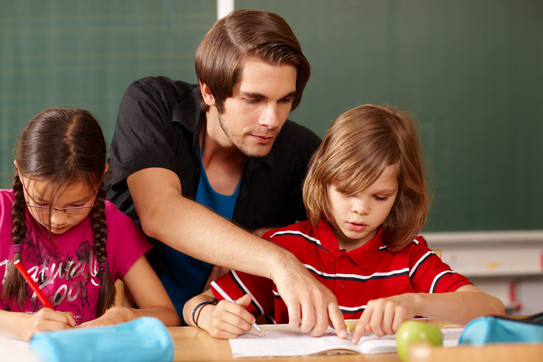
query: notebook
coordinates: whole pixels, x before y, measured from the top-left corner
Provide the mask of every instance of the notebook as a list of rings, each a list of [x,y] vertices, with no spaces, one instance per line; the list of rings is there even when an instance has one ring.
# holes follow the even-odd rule
[[[12,337],[2,332],[0,335],[0,347],[1,355],[0,360],[3,361],[31,362],[40,362],[41,360],[30,349],[29,343]]]

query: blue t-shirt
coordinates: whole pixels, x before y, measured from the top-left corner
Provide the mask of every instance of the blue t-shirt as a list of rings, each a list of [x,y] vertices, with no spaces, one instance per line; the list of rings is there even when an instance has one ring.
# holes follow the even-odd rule
[[[192,297],[204,291],[202,289],[206,282],[212,269],[213,265],[203,261],[193,258],[170,247],[165,245],[163,251],[164,261],[166,266],[160,276],[161,281],[173,302],[179,315],[182,319],[184,304]],[[241,181],[238,184],[235,191],[232,195],[224,195],[216,192],[210,184],[204,168],[201,164],[201,174],[195,201],[200,204],[206,206],[225,218],[231,220],[239,193]]]
[[[199,184],[196,196],[196,202],[210,208],[220,215],[231,221],[236,201],[239,193],[241,182],[238,182],[235,192],[231,195],[224,195],[216,192],[210,184],[203,166],[202,164],[202,172],[201,172]]]

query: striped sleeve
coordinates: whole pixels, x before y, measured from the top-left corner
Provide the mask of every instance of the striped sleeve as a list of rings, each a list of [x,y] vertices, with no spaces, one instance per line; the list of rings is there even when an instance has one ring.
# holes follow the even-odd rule
[[[450,292],[454,291],[463,285],[472,284],[466,277],[452,270],[449,265],[443,262],[442,259],[429,249],[426,240],[420,236],[417,239],[418,243],[414,243],[410,244],[410,278],[411,282],[414,287],[416,292],[427,293],[437,293]]]
[[[272,290],[273,286],[273,282],[269,279],[252,275],[237,271],[231,270],[229,273],[216,280],[216,283],[229,295],[232,300],[237,300],[246,294],[250,294],[252,298],[252,302],[246,309],[255,315],[266,315],[273,314],[274,304],[274,300]],[[212,287],[213,295],[219,299],[225,299],[219,292]]]

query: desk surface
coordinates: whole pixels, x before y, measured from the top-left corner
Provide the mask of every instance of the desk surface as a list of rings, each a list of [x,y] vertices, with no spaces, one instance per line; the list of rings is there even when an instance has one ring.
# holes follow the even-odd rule
[[[233,361],[231,352],[228,340],[221,340],[210,337],[208,333],[202,330],[192,327],[170,327],[168,329],[173,339],[175,347],[175,352],[174,361]],[[325,356],[284,357],[276,357],[272,360],[280,362],[328,361],[326,362],[339,361],[369,361],[392,362],[402,362],[396,353],[387,353],[385,354],[355,354],[345,355]],[[237,358],[237,362],[271,361],[269,358]]]
[[[415,346],[410,354],[412,361],[429,362],[439,361],[444,362],[455,362],[469,360],[500,362],[507,362],[518,360],[525,362],[541,362],[543,358],[543,343],[535,344],[491,344],[483,346],[461,346],[452,348],[432,347],[425,345]],[[175,346],[175,352],[174,361],[233,361],[228,340],[221,340],[210,337],[207,332],[193,327],[170,327],[168,329],[173,339]],[[337,361],[368,361],[391,362],[402,362],[396,353],[387,353],[385,354],[357,354],[326,356],[282,357],[274,357],[273,361],[284,362],[324,361],[328,362]],[[236,362],[272,361],[269,357],[262,358],[237,358]]]

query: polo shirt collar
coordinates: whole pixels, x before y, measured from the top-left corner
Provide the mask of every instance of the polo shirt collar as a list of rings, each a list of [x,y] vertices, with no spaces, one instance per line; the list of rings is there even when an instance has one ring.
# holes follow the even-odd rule
[[[364,269],[375,263],[377,253],[387,250],[382,241],[382,227],[380,227],[374,237],[363,245],[362,246],[348,252],[347,251],[347,255],[359,266]]]
[[[382,241],[382,228],[380,227],[374,237],[363,245],[353,250],[346,252],[344,251],[349,257],[354,262],[359,266],[364,269],[368,268],[374,261],[376,253],[381,249],[387,250]],[[331,225],[323,220],[320,220],[319,224],[316,232],[323,248],[332,251],[340,251],[338,240],[333,231]]]
[[[334,251],[338,251],[339,247],[338,240],[330,224],[325,221],[321,219],[318,226],[314,231],[316,237],[320,242],[322,247],[327,250]]]

